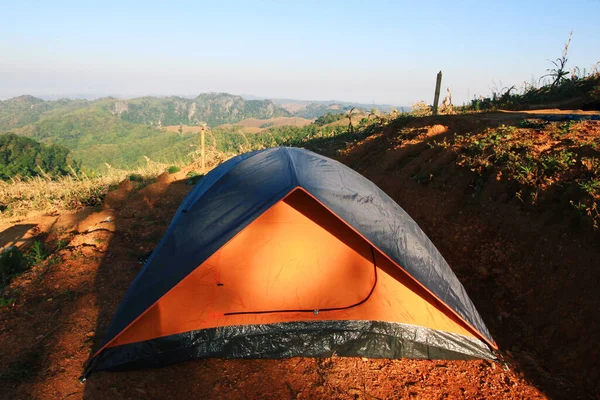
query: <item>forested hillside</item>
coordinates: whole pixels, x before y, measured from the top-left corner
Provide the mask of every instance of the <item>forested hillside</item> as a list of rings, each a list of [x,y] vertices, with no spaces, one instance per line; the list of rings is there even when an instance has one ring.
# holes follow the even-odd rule
[[[69,150],[63,146],[55,145],[47,146],[29,138],[21,137],[14,134],[4,134],[0,136],[0,179],[5,180],[18,176],[23,177],[30,177],[43,175],[51,177],[66,175],[79,169],[79,163],[75,160],[71,159]]]
[[[334,105],[314,103],[310,103],[300,110],[293,114],[305,118],[311,119],[318,118],[324,115],[328,114],[345,113],[349,111],[355,107],[348,105],[343,106],[339,105]]]
[[[180,133],[145,124],[138,124],[124,120],[104,107],[78,109],[69,113],[46,117],[35,123],[14,130],[14,133],[51,145],[56,144],[70,149],[74,158],[80,160],[83,170],[101,172],[106,171],[106,164],[118,169],[130,169],[146,163],[146,156],[154,161],[167,163],[176,162],[190,162],[190,154],[198,150],[199,138],[198,133]],[[285,126],[269,128],[259,134],[245,135],[235,127],[213,129],[207,137],[207,146],[224,153],[236,153],[241,149],[259,146],[266,147],[276,145],[296,143],[306,138],[329,133],[333,129],[312,124],[304,127]]]
[[[0,133],[9,131],[44,143],[61,145],[72,151],[73,157],[81,161],[85,170],[104,171],[107,163],[116,168],[127,169],[146,163],[144,156],[156,161],[169,162],[186,160],[189,153],[195,150],[197,139],[194,135],[171,132],[160,128],[169,125],[215,125],[238,122],[246,118],[267,118],[291,115],[287,111],[266,100],[245,100],[241,97],[222,93],[209,93],[200,95],[193,99],[178,97],[147,97],[125,100],[106,98],[93,101],[81,100],[67,100],[47,101],[31,96],[23,96],[0,102]]]
[[[198,125],[206,123],[211,126],[227,123],[234,123],[247,118],[265,119],[291,115],[289,112],[268,100],[245,100],[241,97],[224,93],[203,93],[192,99],[174,96],[168,97],[145,97],[123,100],[110,97],[92,101],[63,99],[52,101],[47,101],[28,95],[21,96],[0,102],[0,132],[24,126],[28,124],[35,123],[46,117],[61,115],[82,109],[90,111],[103,110],[117,116],[123,120],[138,124],[156,125],[161,126],[182,124],[187,125]]]
[[[318,123],[304,127],[274,127],[263,131],[258,135],[245,136],[234,124],[250,118],[261,120],[292,116],[290,112],[269,100],[246,100],[240,96],[223,93],[203,93],[194,98],[176,97],[143,97],[125,100],[108,97],[92,101],[67,99],[48,101],[26,95],[0,102],[0,134],[8,132],[27,137],[48,145],[59,145],[69,149],[74,159],[80,160],[82,169],[89,172],[106,172],[107,164],[114,168],[129,169],[146,164],[147,157],[154,161],[166,163],[190,161],[189,155],[198,150],[198,135],[173,128],[180,126],[200,126],[206,124],[213,129],[209,139],[216,151],[233,152],[259,144],[266,147],[295,141],[322,133],[319,126],[345,117],[352,106],[348,104],[308,103],[296,114],[318,119]]]
[[[126,169],[145,163],[143,156],[147,156],[156,161],[168,161],[182,158],[189,152],[184,143],[189,136],[164,131],[156,127],[128,122],[101,108],[85,108],[69,113],[47,117],[34,124],[17,129],[15,133],[49,144],[57,144],[72,150],[74,157],[81,160],[84,167],[90,170],[106,170],[105,162],[116,168]]]
[[[89,102],[85,100],[70,100],[66,99],[53,101],[47,101],[28,95],[24,95],[4,101],[0,101],[0,132],[6,131],[36,122],[44,115],[49,115],[54,113],[59,114],[65,112],[69,112],[79,108],[88,106]]]

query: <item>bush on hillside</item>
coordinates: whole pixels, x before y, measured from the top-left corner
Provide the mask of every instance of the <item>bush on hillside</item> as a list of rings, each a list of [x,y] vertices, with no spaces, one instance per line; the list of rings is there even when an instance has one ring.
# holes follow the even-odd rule
[[[76,172],[79,168],[79,164],[70,159],[69,155],[70,151],[65,147],[57,145],[53,145],[47,146],[29,138],[18,136],[9,132],[9,134],[0,135],[0,179],[7,180],[17,176],[24,177],[33,177],[37,176],[52,177],[65,176],[72,172],[71,168]]]
[[[24,254],[15,246],[11,246],[0,253],[0,290],[9,283],[13,276],[25,271],[28,267],[28,263]]]
[[[326,125],[340,120],[348,117],[347,116],[347,115],[342,113],[336,114],[327,113],[326,115],[321,116],[314,121],[314,124],[320,126]]]

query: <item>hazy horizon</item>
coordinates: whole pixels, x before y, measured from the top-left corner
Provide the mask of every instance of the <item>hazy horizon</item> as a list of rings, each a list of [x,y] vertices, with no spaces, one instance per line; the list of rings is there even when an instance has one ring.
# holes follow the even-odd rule
[[[151,1],[122,3],[111,1],[83,3],[71,1],[60,1],[49,4],[24,2],[3,5],[3,23],[0,27],[0,100],[27,94],[38,97],[87,95],[129,97],[158,94],[162,96],[221,92],[269,98],[387,104],[406,106],[421,100],[431,103],[436,73],[443,70],[443,94],[450,87],[455,104],[460,104],[478,95],[490,95],[492,89],[522,84],[539,78],[552,66],[547,60],[559,57],[570,31],[574,30],[568,66],[590,69],[600,58],[600,26],[595,19],[600,11],[600,2],[585,1],[567,5],[557,1],[521,2],[511,1],[489,4],[471,1],[451,6],[444,2],[431,1],[427,7],[417,7],[412,3],[378,1],[373,3],[331,1],[324,4],[314,1],[298,3],[226,1],[218,4],[199,2],[172,2],[166,5]]]
[[[85,100],[92,101],[104,98],[115,98],[124,100],[143,97],[155,97],[159,98],[174,97],[179,97],[192,99],[203,93],[211,93],[212,92],[202,92],[202,93],[190,94],[173,93],[171,94],[151,93],[138,95],[133,95],[129,96],[125,95],[112,93],[104,94],[79,93],[67,94],[58,94],[36,95],[29,93],[23,93],[18,95],[7,97],[0,97],[0,101],[4,101],[19,97],[29,95],[47,101],[52,101],[64,99],[75,100]],[[272,100],[277,101],[286,100],[302,102],[337,103],[342,103],[363,104],[367,105],[372,104],[405,107],[409,104],[394,104],[371,102],[365,102],[342,99],[329,99],[325,100],[282,97],[273,97],[259,96],[248,93],[241,93],[213,92],[214,93],[224,93],[241,97],[247,100]]]

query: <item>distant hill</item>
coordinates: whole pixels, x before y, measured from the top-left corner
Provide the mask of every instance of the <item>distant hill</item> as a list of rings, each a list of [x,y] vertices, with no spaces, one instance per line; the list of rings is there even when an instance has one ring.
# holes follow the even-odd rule
[[[206,122],[210,127],[228,123],[234,123],[249,118],[265,119],[292,116],[289,112],[268,100],[245,100],[241,97],[224,93],[204,93],[193,99],[179,97],[168,97],[164,98],[146,97],[115,102],[112,111],[123,119],[130,122],[162,126],[183,124],[188,125],[198,125]]]
[[[304,118],[315,119],[328,114],[333,114],[346,113],[356,107],[350,106],[344,106],[337,104],[325,104],[311,103],[294,112],[295,116],[303,117]],[[287,104],[288,107],[292,106],[291,104]]]
[[[106,169],[106,164],[122,169],[128,169],[145,163],[144,155],[155,161],[170,162],[186,158],[196,147],[198,138],[189,127],[199,126],[205,123],[226,133],[228,126],[241,125],[246,132],[256,132],[283,125],[304,126],[317,118],[328,114],[345,113],[356,105],[348,104],[306,103],[293,114],[270,100],[246,100],[240,96],[223,93],[205,93],[192,98],[175,96],[165,97],[143,97],[131,99],[103,98],[90,101],[81,99],[77,100],[62,99],[49,101],[31,96],[21,96],[0,102],[0,134],[8,132],[27,137],[44,144],[64,146],[76,160],[81,160],[83,169],[101,171]],[[237,141],[244,139],[239,134],[227,138],[235,137]],[[179,132],[181,124],[186,127]]]
[[[28,95],[21,96],[0,102],[0,132],[16,128],[39,121],[43,116],[64,114],[80,109],[103,109],[128,122],[158,126],[173,125],[199,125],[205,123],[210,126],[214,126],[226,123],[235,123],[248,118],[266,119],[292,116],[289,112],[268,100],[245,100],[241,97],[224,93],[203,93],[192,99],[174,96],[168,97],[145,97],[123,100],[109,97],[92,101],[63,99],[47,101]]]
[[[81,160],[84,167],[93,170],[105,170],[105,162],[116,168],[127,169],[144,163],[144,155],[156,161],[164,161],[182,159],[189,151],[189,146],[184,143],[189,139],[189,135],[180,135],[176,133],[171,133],[157,127],[125,121],[109,111],[112,101],[102,106],[81,108],[71,112],[45,116],[35,123],[13,130],[14,133],[48,144],[55,144],[63,146],[71,150],[74,157]]]
[[[161,128],[170,125],[199,125],[206,123],[210,126],[225,124],[234,124],[248,118],[268,119],[291,116],[289,112],[266,100],[246,101],[242,97],[221,93],[206,93],[191,99],[179,97],[146,97],[124,100],[113,98],[105,98],[92,101],[67,99],[47,101],[31,96],[22,96],[0,102],[0,133],[9,131],[49,145],[56,144],[70,149],[74,157],[81,160],[84,167],[93,170],[106,169],[105,162],[116,168],[130,168],[145,162],[144,155],[156,161],[171,161],[184,158],[192,150],[189,143],[195,139],[188,135],[182,135]]]
[[[0,132],[23,126],[32,123],[37,122],[44,114],[55,112],[67,112],[79,108],[87,106],[89,102],[85,100],[70,100],[64,99],[53,101],[47,101],[28,95],[24,95],[0,102]]]
[[[301,100],[285,98],[268,99],[275,104],[285,109],[295,116],[312,119],[321,117],[330,113],[337,113],[346,112],[353,108],[365,111],[368,111],[374,108],[381,112],[385,113],[389,112],[393,109],[400,111],[409,111],[409,107],[401,106],[396,106],[388,104],[362,103],[358,103],[333,100],[324,101],[310,100]],[[252,96],[244,96],[248,98],[256,98]]]

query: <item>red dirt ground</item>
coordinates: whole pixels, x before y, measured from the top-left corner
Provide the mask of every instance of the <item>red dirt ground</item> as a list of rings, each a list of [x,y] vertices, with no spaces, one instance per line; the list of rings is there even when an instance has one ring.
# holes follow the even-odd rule
[[[0,309],[0,398],[22,399],[239,398],[354,398],[364,399],[411,398],[439,399],[448,398],[600,398],[600,381],[598,336],[600,258],[599,237],[570,217],[561,203],[541,210],[528,208],[504,194],[505,188],[495,181],[487,182],[482,192],[473,191],[471,173],[456,165],[456,156],[448,150],[426,146],[429,140],[439,140],[456,132],[479,129],[517,118],[508,114],[499,116],[425,118],[417,122],[424,130],[424,137],[396,146],[390,145],[398,131],[394,125],[337,153],[333,147],[324,153],[335,157],[375,182],[392,197],[421,225],[462,281],[500,347],[505,360],[501,362],[475,361],[375,360],[352,358],[265,360],[200,360],[152,370],[95,374],[82,385],[77,380],[91,351],[98,345],[126,289],[142,266],[137,259],[157,245],[180,202],[191,187],[165,176],[138,192],[123,187],[111,194],[112,206],[92,214],[90,210],[61,215],[57,219],[71,222],[45,228],[47,232],[30,231],[29,236],[42,235],[50,248],[60,239],[68,239],[67,247],[55,253],[56,260],[32,269],[12,282],[8,291],[15,304]],[[416,173],[434,175],[428,184],[419,183],[413,178]],[[18,240],[24,228],[0,237],[4,240]],[[23,220],[17,224],[37,226],[38,222]]]

